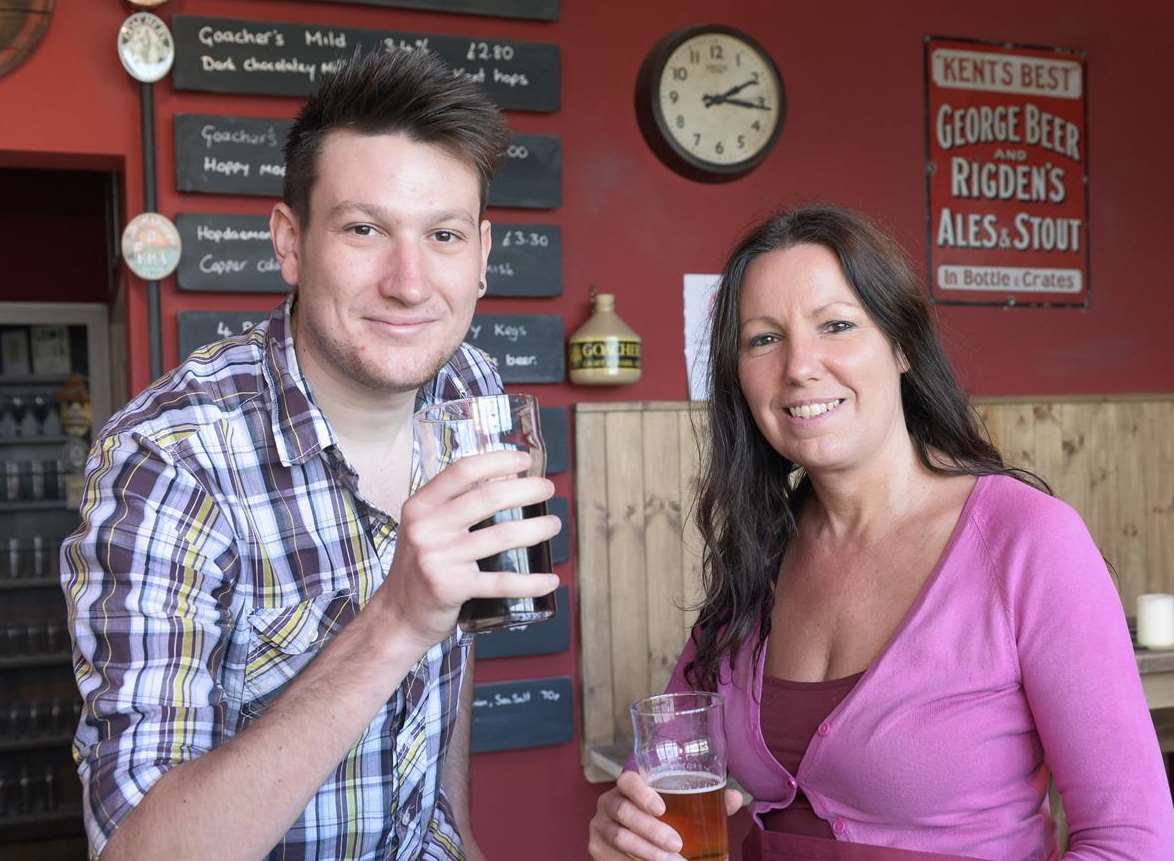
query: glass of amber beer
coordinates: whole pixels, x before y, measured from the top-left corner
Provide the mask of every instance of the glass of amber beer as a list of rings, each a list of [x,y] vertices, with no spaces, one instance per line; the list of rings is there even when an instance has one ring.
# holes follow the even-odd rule
[[[718,694],[703,692],[685,692],[649,697],[632,704],[630,708],[634,731],[635,760],[640,776],[662,797],[666,811],[661,818],[679,834],[683,843],[681,854],[690,861],[727,861],[729,853],[724,796],[726,781],[726,742],[723,717],[723,698]]]

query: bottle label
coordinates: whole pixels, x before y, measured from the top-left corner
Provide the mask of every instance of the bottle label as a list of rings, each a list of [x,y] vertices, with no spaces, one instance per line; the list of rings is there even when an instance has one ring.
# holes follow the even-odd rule
[[[572,370],[601,369],[640,369],[641,342],[610,338],[605,340],[596,340],[572,342],[570,346],[569,362]]]

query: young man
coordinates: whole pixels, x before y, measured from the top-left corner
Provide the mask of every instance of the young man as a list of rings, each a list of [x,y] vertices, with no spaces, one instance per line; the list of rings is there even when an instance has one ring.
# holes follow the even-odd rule
[[[466,774],[472,685],[464,676],[472,639],[454,630],[458,609],[469,597],[538,596],[556,588],[555,575],[482,574],[475,560],[553,536],[559,520],[547,517],[468,531],[498,509],[544,501],[554,490],[545,478],[519,478],[527,458],[509,452],[464,459],[418,490],[410,418],[422,402],[500,392],[500,380],[485,355],[461,342],[484,287],[491,226],[483,218],[488,180],[507,139],[499,114],[477,88],[422,51],[357,57],[307,102],[289,136],[284,196],[270,218],[274,248],[293,295],[264,325],[203,349],[136,398],[107,425],[89,460],[82,526],[63,549],[77,676],[86,707],[75,743],[92,852],[105,858],[482,859],[469,831]]]

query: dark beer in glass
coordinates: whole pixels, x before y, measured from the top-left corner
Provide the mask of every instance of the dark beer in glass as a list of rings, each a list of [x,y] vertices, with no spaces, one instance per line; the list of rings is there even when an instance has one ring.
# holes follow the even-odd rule
[[[417,412],[414,418],[414,428],[424,480],[430,480],[455,460],[471,455],[504,450],[524,451],[530,453],[530,465],[525,474],[531,476],[544,476],[546,463],[546,449],[542,439],[537,402],[531,395],[503,394],[451,401],[430,405]],[[531,624],[551,619],[556,613],[555,596],[551,594],[535,598],[477,598],[467,601],[460,610],[457,623],[464,632],[479,632]],[[552,573],[553,569],[550,541],[545,541],[530,547],[513,548],[478,561],[481,571],[523,573]],[[548,508],[545,503],[503,510],[472,528],[476,529],[514,520],[545,516]]]

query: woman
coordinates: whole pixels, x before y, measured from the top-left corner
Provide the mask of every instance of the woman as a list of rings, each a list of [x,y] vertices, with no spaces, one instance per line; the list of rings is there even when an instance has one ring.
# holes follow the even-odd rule
[[[1157,859],[1174,857],[1174,811],[1115,586],[1084,524],[1074,510],[1032,485],[1031,475],[1009,468],[986,439],[944,356],[916,278],[897,244],[862,216],[833,207],[809,207],[774,216],[750,232],[729,259],[716,300],[711,341],[710,443],[697,517],[706,542],[704,604],[668,689],[704,688],[725,694],[730,772],[754,797],[746,858],[958,858],[1012,861],[1058,857],[1047,792],[1050,776],[1062,796],[1071,832],[1067,859]],[[600,801],[590,829],[592,858],[678,859],[679,838],[655,817],[661,800],[635,773],[628,771]]]

